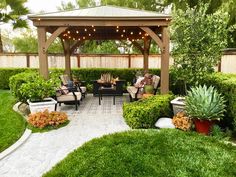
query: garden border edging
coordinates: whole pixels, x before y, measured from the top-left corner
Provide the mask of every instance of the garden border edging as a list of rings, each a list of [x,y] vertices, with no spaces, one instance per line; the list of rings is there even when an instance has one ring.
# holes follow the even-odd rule
[[[10,154],[23,144],[30,136],[32,132],[30,129],[26,128],[22,136],[12,145],[6,149],[2,152],[0,154],[0,160],[1,160]],[[19,113],[24,117],[20,111],[19,111],[18,107],[21,103],[19,102],[17,103],[13,106],[13,110]]]

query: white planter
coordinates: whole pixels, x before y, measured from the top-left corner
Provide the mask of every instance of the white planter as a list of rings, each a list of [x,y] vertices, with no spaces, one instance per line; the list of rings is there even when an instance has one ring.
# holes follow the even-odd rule
[[[185,110],[185,98],[183,97],[179,97],[175,98],[175,99],[171,101],[171,103],[173,107],[174,115],[175,115],[179,112],[181,112]]]
[[[55,110],[55,104],[57,104],[57,100],[56,102],[53,98],[45,98],[44,101],[40,102],[32,102],[28,100],[27,101],[29,105],[30,111],[32,113],[34,113],[46,110],[47,109],[49,110],[47,111],[51,111],[50,112]]]

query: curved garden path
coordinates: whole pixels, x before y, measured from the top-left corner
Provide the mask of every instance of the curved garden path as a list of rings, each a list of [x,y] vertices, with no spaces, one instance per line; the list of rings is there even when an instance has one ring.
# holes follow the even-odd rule
[[[75,111],[74,106],[62,106],[61,110],[67,112],[70,120],[70,123],[65,127],[45,133],[33,133],[25,143],[13,152],[1,160],[0,161],[0,177],[11,177],[15,176],[20,177],[38,177],[40,176],[49,170],[58,162],[64,158],[75,149],[91,139],[102,136],[106,134],[128,130],[129,128],[124,121],[122,114],[122,104],[126,99],[126,97],[116,97],[116,105],[112,105],[112,97],[104,97],[101,106],[98,105],[98,98],[94,98],[92,95],[88,95],[81,104],[78,111]]]

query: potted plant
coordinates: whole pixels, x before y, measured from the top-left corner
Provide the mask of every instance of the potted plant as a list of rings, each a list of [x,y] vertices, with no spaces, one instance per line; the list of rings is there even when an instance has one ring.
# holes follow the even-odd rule
[[[54,96],[56,91],[56,83],[51,80],[46,80],[40,76],[39,76],[35,78],[34,82],[29,82],[22,84],[20,88],[19,89],[22,95],[29,105],[31,113],[40,112],[38,111],[43,111],[46,109],[48,109],[50,111],[54,111],[55,105],[57,102],[50,96]]]
[[[223,117],[225,109],[225,102],[222,96],[217,91],[214,87],[210,86],[208,89],[206,85],[202,86],[200,86],[191,88],[191,90],[187,92],[187,96],[185,98],[185,105],[186,103],[185,110],[187,115],[192,119],[193,119],[195,125],[196,131],[204,134],[208,134],[212,126],[216,120],[220,120]]]

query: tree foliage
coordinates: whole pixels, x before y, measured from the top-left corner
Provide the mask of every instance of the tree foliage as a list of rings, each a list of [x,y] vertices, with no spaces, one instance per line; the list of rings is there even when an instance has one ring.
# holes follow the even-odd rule
[[[16,52],[31,53],[37,53],[38,51],[38,41],[37,37],[31,30],[27,30],[26,32],[22,34],[22,36],[17,37],[13,38],[13,42],[15,49]],[[48,50],[48,53],[62,53],[63,49],[61,43],[59,39],[56,39],[50,46]]]
[[[0,3],[0,24],[9,23],[10,23],[13,25],[13,29],[18,28],[27,27],[27,23],[26,20],[22,19],[22,15],[25,15],[29,13],[29,11],[23,4],[28,1],[26,0],[1,0]],[[3,46],[1,36],[1,30],[0,33],[0,53],[4,52],[3,51]]]
[[[80,49],[80,53],[99,54],[118,54],[120,53],[116,44],[115,41],[97,41],[93,40],[95,41],[87,41],[82,45]]]
[[[208,5],[202,5],[197,8],[192,8],[188,7],[187,11],[179,10],[175,10],[173,15],[172,34],[172,38],[174,45],[173,51],[174,63],[174,68],[176,72],[178,80],[182,80],[189,84],[194,85],[199,83],[204,75],[209,72],[213,71],[213,67],[219,62],[221,54],[221,50],[226,46],[227,42],[227,16],[219,12],[212,14],[207,14]]]

